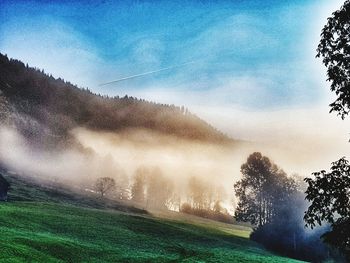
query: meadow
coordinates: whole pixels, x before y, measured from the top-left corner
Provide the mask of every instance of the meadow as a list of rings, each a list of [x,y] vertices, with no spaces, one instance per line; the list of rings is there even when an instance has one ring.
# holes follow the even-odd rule
[[[171,214],[165,215],[154,215],[142,212],[119,211],[111,208],[92,208],[82,202],[67,202],[69,195],[64,198],[56,193],[50,197],[50,192],[46,189],[40,189],[27,186],[24,181],[12,179],[12,193],[8,202],[0,202],[0,262],[298,262],[293,260],[272,254],[257,244],[248,239],[251,229],[246,226],[220,223],[204,219],[178,214],[174,218]]]

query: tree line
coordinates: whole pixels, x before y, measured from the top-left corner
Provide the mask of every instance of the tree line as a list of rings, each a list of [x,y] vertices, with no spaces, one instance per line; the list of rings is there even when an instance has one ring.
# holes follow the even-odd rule
[[[180,182],[186,186],[180,191],[179,185],[172,179],[164,175],[160,168],[156,167],[151,167],[143,166],[136,169],[130,181],[126,182],[129,179],[124,175],[119,176],[119,180],[111,177],[103,177],[99,178],[95,181],[93,189],[102,197],[113,198],[120,201],[127,201],[140,208],[147,210],[172,210],[229,223],[233,223],[233,218],[222,204],[226,199],[227,196],[223,187],[219,185],[215,186],[211,183],[207,182],[199,177],[193,176],[186,180]],[[120,181],[124,181],[121,185]]]
[[[38,141],[38,145],[49,145],[66,144],[70,140],[74,140],[69,131],[76,127],[85,127],[93,130],[116,131],[135,128],[140,129],[149,129],[164,134],[186,139],[215,142],[227,142],[231,140],[209,124],[190,112],[186,107],[149,102],[126,95],[122,97],[117,96],[111,97],[105,95],[95,94],[86,88],[80,88],[60,78],[56,79],[42,70],[32,68],[17,60],[11,59],[0,53],[0,97],[4,97],[18,113],[24,116],[28,116],[41,125],[34,126],[28,121],[20,124],[15,120],[19,130],[31,141]]]

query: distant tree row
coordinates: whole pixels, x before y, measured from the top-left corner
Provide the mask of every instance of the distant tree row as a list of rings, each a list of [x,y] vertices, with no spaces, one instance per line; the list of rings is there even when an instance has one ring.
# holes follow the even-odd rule
[[[114,198],[120,201],[128,201],[141,208],[148,210],[169,210],[182,212],[225,222],[233,223],[232,216],[228,213],[227,209],[222,206],[222,202],[227,198],[224,188],[219,186],[213,187],[212,185],[198,177],[190,177],[187,183],[182,181],[181,184],[185,183],[186,187],[180,191],[179,186],[170,178],[166,177],[158,167],[148,167],[144,166],[138,168],[131,179],[130,183],[125,183],[126,177],[120,173],[119,180],[124,183],[118,183],[117,179],[110,177],[102,177],[97,179],[94,184],[94,190],[102,197]]]
[[[134,181],[131,187],[131,200],[139,205],[143,206],[147,209],[165,209],[178,210],[179,205],[180,201],[180,197],[175,193],[175,187],[173,181],[172,181],[164,176],[159,168],[153,168],[141,167],[136,170],[134,177]]]
[[[204,217],[215,217],[208,215],[215,214],[219,219],[220,215],[226,215],[225,220],[231,222],[232,222],[232,218],[228,213],[226,209],[221,206],[221,204],[227,197],[223,188],[221,187],[214,187],[198,177],[190,177],[181,197],[179,190],[172,180],[162,175],[160,169],[156,168],[148,168],[142,167],[137,170],[134,177],[134,181],[131,187],[131,200],[147,208],[166,209],[193,214]],[[187,200],[184,202],[181,200]]]

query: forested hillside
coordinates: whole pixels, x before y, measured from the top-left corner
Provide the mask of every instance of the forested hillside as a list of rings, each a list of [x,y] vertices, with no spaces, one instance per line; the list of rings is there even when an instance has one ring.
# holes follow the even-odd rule
[[[0,104],[1,112],[0,121],[15,123],[22,133],[33,142],[38,141],[43,142],[47,145],[56,145],[63,142],[69,142],[69,131],[76,127],[84,127],[89,129],[105,131],[119,131],[124,129],[135,128],[147,129],[169,135],[173,135],[180,138],[212,142],[226,142],[231,140],[183,107],[155,103],[127,96],[121,97],[111,97],[94,94],[89,89],[82,89],[60,78],[56,79],[50,75],[45,74],[42,70],[30,67],[18,60],[10,59],[5,55],[0,54]]]

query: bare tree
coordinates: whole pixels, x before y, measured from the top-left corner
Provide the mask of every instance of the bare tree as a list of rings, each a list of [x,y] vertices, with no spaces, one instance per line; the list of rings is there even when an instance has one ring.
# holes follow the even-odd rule
[[[116,187],[116,184],[114,179],[109,177],[101,177],[96,180],[95,187],[96,192],[100,193],[101,197],[103,197],[107,194],[114,191]]]

